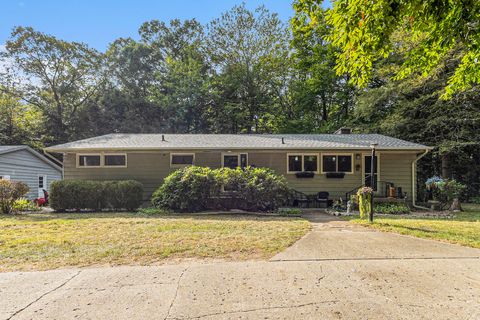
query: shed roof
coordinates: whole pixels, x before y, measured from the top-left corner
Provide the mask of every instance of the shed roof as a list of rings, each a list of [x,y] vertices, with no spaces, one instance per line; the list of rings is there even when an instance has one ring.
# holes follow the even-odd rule
[[[338,149],[371,149],[371,144],[376,143],[379,150],[423,150],[432,148],[423,145],[379,134],[109,134],[49,147],[45,151],[54,152],[85,151],[92,150],[199,150],[203,149],[220,150],[250,149],[275,150],[323,149],[327,150]]]
[[[29,147],[30,146],[22,145],[0,145],[0,156],[7,153],[15,152],[21,150],[25,150],[27,151],[47,164],[56,169],[60,171],[62,171],[62,170],[61,166],[60,166],[45,156]]]

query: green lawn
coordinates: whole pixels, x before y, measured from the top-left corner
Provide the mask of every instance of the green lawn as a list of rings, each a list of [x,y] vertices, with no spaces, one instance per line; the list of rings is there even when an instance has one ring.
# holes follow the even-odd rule
[[[387,231],[424,238],[432,239],[450,242],[472,247],[480,248],[480,205],[464,204],[463,207],[465,211],[456,215],[455,219],[418,218],[394,217],[396,216],[382,217],[376,217],[372,225],[365,220],[361,220],[357,217],[350,221],[383,231]]]
[[[289,246],[310,230],[310,223],[300,218],[236,216],[173,216],[145,215],[134,213],[96,213],[94,214],[54,214],[0,215],[0,271],[25,270],[41,270],[69,266],[83,266],[99,264],[145,264],[160,263],[170,259],[195,258],[215,258],[231,260],[261,259],[270,257]]]

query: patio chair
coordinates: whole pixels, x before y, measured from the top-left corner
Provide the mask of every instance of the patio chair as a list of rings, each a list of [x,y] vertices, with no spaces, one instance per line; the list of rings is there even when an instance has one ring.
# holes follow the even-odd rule
[[[310,204],[312,201],[307,195],[301,192],[294,190],[293,191],[293,203],[292,203],[294,207],[302,207],[307,208],[311,205]]]
[[[330,204],[331,206],[331,202],[329,199],[329,192],[328,192],[323,191],[318,193],[317,198],[316,200],[319,205],[320,208],[325,208],[329,207]]]

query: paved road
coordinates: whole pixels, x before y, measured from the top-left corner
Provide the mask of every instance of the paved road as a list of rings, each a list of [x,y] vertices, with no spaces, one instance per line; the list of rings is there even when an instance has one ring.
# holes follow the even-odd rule
[[[268,261],[203,263],[186,263],[164,266],[133,266],[53,270],[44,272],[20,272],[0,274],[0,319],[437,319],[480,319],[480,250],[374,231],[325,218],[316,219],[313,231],[290,248]]]

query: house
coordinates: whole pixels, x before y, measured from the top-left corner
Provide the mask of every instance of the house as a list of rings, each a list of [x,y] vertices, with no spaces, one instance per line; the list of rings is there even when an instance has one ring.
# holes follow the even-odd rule
[[[40,198],[44,196],[43,190],[49,190],[51,182],[62,179],[62,168],[47,157],[27,146],[21,145],[15,146],[0,146],[0,179],[21,181],[27,184],[30,190],[26,197],[30,199]]]
[[[329,192],[331,198],[347,198],[349,192],[355,192],[360,186],[370,184],[370,175],[372,144],[376,144],[375,169],[376,192],[386,195],[383,191],[394,186],[395,196],[406,197],[407,201],[414,202],[416,161],[429,151],[430,147],[378,134],[351,134],[349,130],[343,129],[334,134],[111,134],[54,146],[44,149],[48,152],[63,153],[64,179],[98,179],[103,180],[134,179],[144,184],[146,201],[168,174],[177,169],[187,165],[207,166],[212,168],[245,166],[268,167],[285,176],[292,188],[306,194],[315,194],[321,191]],[[397,194],[401,190],[402,195]]]

